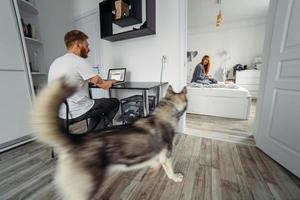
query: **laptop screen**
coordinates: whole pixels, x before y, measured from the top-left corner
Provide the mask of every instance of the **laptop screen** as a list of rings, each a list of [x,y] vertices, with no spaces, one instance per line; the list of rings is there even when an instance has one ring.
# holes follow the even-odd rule
[[[117,81],[118,82],[124,82],[125,80],[126,72],[126,68],[115,68],[113,69],[109,69],[108,78],[108,80],[112,80],[113,79]]]

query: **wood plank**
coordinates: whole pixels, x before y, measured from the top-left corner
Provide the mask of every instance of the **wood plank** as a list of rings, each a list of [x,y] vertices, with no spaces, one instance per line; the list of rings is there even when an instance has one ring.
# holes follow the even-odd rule
[[[211,167],[212,165],[212,142],[211,140],[206,138],[202,138],[201,141],[201,145],[200,145],[201,147],[200,152],[201,150],[200,157],[200,163],[198,164]]]
[[[212,142],[211,140],[206,138],[202,138],[201,141],[200,156],[199,165],[204,167],[204,176],[201,189],[202,188],[201,192],[203,195],[203,199],[211,199],[212,193],[212,168],[211,170],[212,162]]]
[[[160,179],[156,182],[159,183],[155,185],[154,189],[150,192],[149,192],[147,196],[141,196],[146,198],[145,199],[153,200],[160,199],[168,184],[173,181],[168,178],[163,169],[160,169],[161,173],[158,175],[162,175]],[[180,172],[181,171],[174,167],[176,166],[175,165],[181,157],[179,156],[183,154],[181,153],[184,152],[184,148],[185,148],[184,144],[186,144],[187,140],[187,135],[180,135],[180,138],[177,146],[174,146],[174,153],[172,153],[172,160],[175,173],[176,172]],[[185,181],[185,177],[182,180]],[[184,176],[185,176],[185,174],[183,174]],[[176,139],[175,142],[176,144]]]
[[[39,142],[31,141],[33,142],[26,143],[20,146],[18,146],[14,148],[7,151],[3,152],[0,153],[0,163],[2,164],[7,160],[18,157],[19,156],[24,154],[24,152],[29,152],[33,150],[31,149],[36,149],[42,147],[40,146],[45,146],[41,143],[37,143]]]
[[[43,172],[37,175],[35,179],[33,180],[32,184],[27,184],[29,183],[24,184],[23,188],[22,190],[18,190],[15,194],[10,197],[12,199],[33,199],[34,195],[33,194],[37,191],[45,191],[46,187],[49,186],[53,187],[52,183],[53,181],[53,176],[54,170],[55,172],[54,166],[50,165],[49,168],[49,170]],[[51,197],[55,197],[56,195],[56,193],[52,193],[52,195],[49,195],[49,189],[51,188],[48,188],[47,192],[47,196]],[[38,197],[41,198],[41,196]]]
[[[219,161],[220,167],[221,179],[224,180],[234,183],[237,183],[236,176],[235,176],[236,174],[233,163],[231,158],[231,154],[230,150],[229,143],[221,142],[217,142],[217,143],[219,147]]]
[[[31,142],[29,143],[13,149],[7,152],[2,152],[0,155],[0,173],[1,173],[8,168],[23,162],[29,158],[29,157],[33,157],[38,153],[45,150],[50,152],[50,148],[41,143],[37,142]],[[48,157],[44,157],[43,160],[46,160],[51,159],[50,156]]]
[[[7,199],[11,198],[16,195],[23,194],[23,193],[34,185],[38,186],[37,181],[49,175],[52,175],[54,171],[54,165],[56,164],[51,161],[47,162],[49,163],[43,164],[36,164],[31,167],[23,173],[19,173],[19,175],[12,178],[7,181],[9,182],[5,184],[0,186],[1,195],[1,199]]]
[[[234,169],[236,173],[237,182],[239,187],[239,191],[241,198],[242,199],[246,200],[250,200],[254,199],[251,192],[246,179],[246,174],[243,168],[242,163],[240,159],[240,155],[241,156],[238,151],[237,146],[232,144],[228,144],[230,147],[231,158],[232,158]]]
[[[15,163],[11,163],[11,165],[1,169],[0,172],[0,178],[1,176],[0,185],[4,184],[3,183],[3,181],[7,181],[17,176],[19,176],[20,173],[24,173],[27,170],[33,165],[37,164],[41,164],[46,156],[48,156],[49,150],[44,148],[39,151],[38,153],[30,155],[24,158],[14,162]]]
[[[237,144],[255,145],[253,134],[253,127],[255,114],[256,102],[252,102],[250,115],[248,120],[243,120],[226,118],[211,116],[192,114],[187,114],[187,118],[186,129],[185,133],[190,135],[220,140],[222,141],[233,142]]]
[[[211,156],[205,156],[202,155],[208,150],[206,149],[210,149],[208,152],[211,155],[211,149],[206,147],[210,146],[206,144],[210,142],[210,141],[206,139],[195,138],[195,144],[192,156],[191,155],[190,166],[188,172],[186,176],[186,180],[184,183],[183,189],[181,194],[180,199],[211,199],[211,175],[210,171],[211,171],[209,166],[201,165],[201,163],[206,164],[207,161],[208,165],[211,165]],[[209,157],[210,159],[209,161],[205,160]]]
[[[241,161],[243,167],[245,172],[246,177],[245,177],[248,183],[249,189],[250,189],[254,199],[273,199],[273,196],[269,188],[258,168],[255,162],[255,160],[251,155],[249,147],[240,145],[241,146],[237,146]]]
[[[218,142],[219,147],[220,163],[220,172],[221,184],[222,198],[225,199],[241,199],[240,193],[240,189],[238,183],[234,166],[231,156],[229,143],[222,142]]]
[[[251,130],[246,130],[248,129],[244,127],[234,128],[230,128],[232,127],[227,125],[230,123],[232,126],[232,123],[230,122],[228,122],[222,126],[223,125],[218,124],[218,126],[215,125],[216,122],[212,123],[204,123],[200,125],[196,122],[192,121],[187,124],[189,128],[200,129],[204,131],[209,131],[213,130],[213,131],[232,135],[245,137],[244,136],[250,137],[249,136],[253,137],[252,132],[249,131]]]
[[[168,178],[165,174],[165,173],[162,167],[161,167],[158,172],[158,173],[155,177],[151,176],[148,172],[140,182],[135,182],[135,185],[131,191],[131,193],[127,192],[128,188],[126,188],[124,192],[121,194],[123,200],[124,199],[149,199],[153,193],[155,194],[157,189],[158,190],[163,190],[167,184]],[[177,135],[174,139],[174,148],[172,154],[173,159],[174,161],[178,151],[181,151],[186,138],[186,135]],[[157,183],[162,183],[160,184]],[[133,186],[128,186],[131,187]]]
[[[264,163],[265,165],[266,169],[260,167],[259,170],[264,172],[264,174],[267,169],[268,170],[269,174],[270,175],[264,176],[264,178],[268,185],[273,195],[279,198],[280,199],[300,199],[300,189],[294,182],[287,173],[286,173],[284,168],[269,157],[261,151],[256,148],[250,148],[252,154],[254,158],[255,155],[255,159],[256,163],[261,163],[257,165],[262,167]],[[273,177],[271,178],[268,177]]]
[[[255,146],[255,144],[254,139],[247,136],[244,137],[232,135],[216,132],[212,130],[213,131],[205,131],[191,128],[187,127],[185,133],[189,135],[205,138],[213,139],[218,140],[235,143],[237,144],[241,144]]]
[[[222,192],[221,183],[220,170],[215,168],[212,168],[212,200],[221,200],[222,198]]]
[[[133,200],[138,199],[149,199],[151,196],[151,194],[156,194],[155,189],[159,189],[163,190],[167,182],[167,178],[162,168],[158,172],[157,176],[153,177],[149,176],[150,175],[146,173],[144,177],[141,181],[135,181],[133,185],[131,186],[129,185],[121,194],[121,199]]]
[[[130,199],[130,195],[135,193],[135,192],[137,189],[141,184],[141,182],[146,176],[148,169],[149,168],[146,168],[139,170],[136,175],[127,187],[125,187],[123,191],[120,194],[120,199]]]
[[[60,200],[62,199],[57,192],[55,187],[53,183],[54,182],[51,182],[43,187],[31,193],[26,199],[33,200],[33,199],[40,200],[40,199],[47,200]]]
[[[194,137],[187,137],[183,146],[183,149],[179,152],[176,154],[174,161],[173,159],[174,165],[173,163],[175,173],[179,172],[183,174],[184,178],[182,182],[175,182],[172,180],[168,180],[166,187],[162,194],[160,198],[163,199],[170,199],[174,200],[176,199],[180,199],[181,192],[183,188],[183,185],[186,180],[186,176],[188,173],[190,161],[190,159],[193,153],[193,149],[195,142],[195,141]]]
[[[130,183],[132,179],[136,176],[137,172],[138,171],[132,171],[128,172],[120,173],[120,174],[102,193],[101,191],[97,194],[96,198],[105,200],[108,199],[119,199],[120,195],[120,194]]]
[[[155,200],[158,199],[215,199],[213,200],[225,199],[300,199],[300,179],[290,173],[262,152],[255,147],[197,137],[186,135],[177,135],[174,141],[174,161],[175,171],[180,171],[184,172],[184,178],[182,183],[175,183],[167,178],[163,169],[160,169],[157,176],[151,178],[149,170],[143,169],[138,171],[123,173],[114,173],[109,176],[102,186],[98,195],[99,199],[141,199],[146,200],[151,199]],[[20,153],[17,148],[0,154],[1,159],[0,174],[0,199],[61,199],[56,192],[52,182],[56,164],[56,159],[49,159],[48,151],[50,149],[39,143],[34,142],[20,147]]]

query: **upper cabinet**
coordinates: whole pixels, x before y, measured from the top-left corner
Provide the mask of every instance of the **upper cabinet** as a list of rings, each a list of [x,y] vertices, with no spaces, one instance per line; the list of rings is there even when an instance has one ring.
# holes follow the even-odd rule
[[[100,18],[101,38],[112,42],[117,41],[149,35],[156,34],[156,0],[144,0],[146,1],[138,0],[107,0],[99,3],[100,14]],[[143,2],[146,2],[145,9],[143,9]],[[118,31],[114,30],[118,28]],[[135,27],[132,25],[137,25]]]

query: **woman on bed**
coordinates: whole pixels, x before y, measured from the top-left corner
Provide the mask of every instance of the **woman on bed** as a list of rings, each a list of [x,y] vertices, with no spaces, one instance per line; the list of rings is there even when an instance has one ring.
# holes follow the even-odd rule
[[[217,83],[217,80],[214,79],[208,74],[211,66],[210,57],[208,55],[204,55],[201,61],[195,68],[191,82],[193,82],[205,84],[210,84]]]

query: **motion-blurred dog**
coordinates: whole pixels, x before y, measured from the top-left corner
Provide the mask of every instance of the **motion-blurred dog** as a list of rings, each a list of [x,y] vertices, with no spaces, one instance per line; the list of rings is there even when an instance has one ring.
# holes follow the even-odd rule
[[[58,115],[58,110],[63,101],[76,91],[76,87],[68,82],[63,78],[46,87],[37,98],[33,115],[34,125],[38,138],[43,142],[56,147],[59,157],[55,181],[64,199],[79,200],[94,199],[105,177],[110,170],[130,170],[139,169],[145,167],[151,167],[156,168],[162,165],[168,177],[176,182],[182,181],[183,175],[179,173],[174,173],[170,159],[172,148],[172,144],[175,133],[175,128],[181,116],[185,111],[187,107],[186,87],[179,93],[175,93],[170,85],[165,96],[160,102],[152,114],[147,118],[143,118],[138,120],[129,126],[123,126],[100,131],[96,131],[80,135],[74,134],[68,134],[65,128],[60,122]]]

